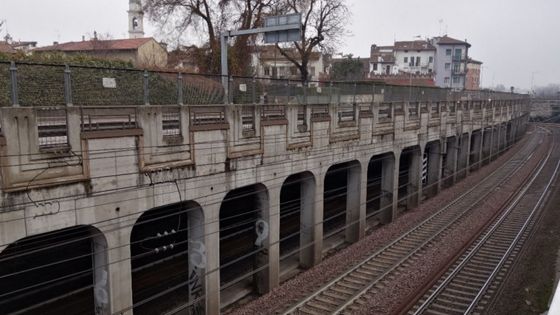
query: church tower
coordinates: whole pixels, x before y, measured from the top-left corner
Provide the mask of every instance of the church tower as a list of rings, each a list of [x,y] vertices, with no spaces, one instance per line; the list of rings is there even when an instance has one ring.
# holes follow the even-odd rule
[[[144,38],[143,19],[144,14],[142,6],[141,0],[129,0],[129,9],[128,13],[129,25],[129,38]]]

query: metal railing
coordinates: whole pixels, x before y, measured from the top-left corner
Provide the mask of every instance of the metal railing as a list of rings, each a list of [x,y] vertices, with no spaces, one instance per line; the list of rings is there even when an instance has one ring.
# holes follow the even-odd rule
[[[230,94],[227,99],[222,83],[221,76],[184,73],[176,71],[150,71],[128,68],[112,68],[87,66],[5,62],[0,61],[0,106],[110,106],[133,105],[160,105],[249,104],[324,104],[344,102],[358,103],[365,99],[373,100],[377,96],[382,96],[385,101],[446,101],[466,99],[496,99],[526,98],[526,95],[506,93],[475,91],[463,91],[459,92],[449,89],[433,87],[389,85],[375,81],[337,82],[331,81],[315,81],[303,82],[299,81],[252,77],[228,77]]]

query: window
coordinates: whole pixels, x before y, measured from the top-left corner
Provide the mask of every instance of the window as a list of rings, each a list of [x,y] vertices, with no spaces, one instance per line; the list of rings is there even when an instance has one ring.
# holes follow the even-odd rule
[[[373,65],[373,71],[377,71],[378,69],[378,65],[379,64],[375,63]]]
[[[292,67],[290,67],[290,74],[293,76],[298,75],[298,68],[294,66]]]
[[[460,78],[456,76],[453,77],[453,82],[454,84],[458,84],[460,82]]]
[[[315,76],[315,67],[310,67],[309,72],[309,73],[311,76]]]
[[[446,54],[447,56],[451,56],[452,52],[452,49],[446,49]]]
[[[449,63],[445,63],[445,70],[450,70],[451,66],[451,64]]]
[[[429,58],[429,63],[433,63],[433,58],[431,55]]]
[[[462,54],[462,49],[455,49],[455,56],[459,56],[459,58]]]
[[[453,71],[456,73],[459,73],[460,71],[460,64],[458,63],[454,63],[453,67]]]
[[[404,63],[408,63],[408,57],[404,57]]]
[[[391,70],[391,68],[388,64],[386,67],[386,74],[390,74]]]
[[[444,82],[444,84],[449,84],[450,80],[450,78],[449,77],[445,77]]]
[[[422,57],[418,56],[416,58],[416,66],[419,66],[420,64],[421,58]]]
[[[271,68],[269,67],[265,67],[264,70],[264,75],[266,76],[270,76],[271,74],[271,70],[270,72]]]
[[[432,69],[428,69],[428,73],[432,73],[434,71]]]

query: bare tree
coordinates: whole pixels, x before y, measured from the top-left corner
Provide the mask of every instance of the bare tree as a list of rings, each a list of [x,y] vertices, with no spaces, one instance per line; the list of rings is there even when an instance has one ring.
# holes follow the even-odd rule
[[[281,13],[302,13],[302,37],[301,42],[294,42],[290,44],[276,45],[279,52],[299,69],[302,82],[308,81],[309,77],[309,73],[308,66],[313,52],[317,49],[326,53],[331,53],[340,43],[344,36],[348,35],[347,29],[350,13],[345,0],[279,0],[280,4],[279,8]]]
[[[238,19],[236,23],[238,28],[242,30],[259,27],[263,25],[263,19],[265,15],[269,14],[274,3],[279,1],[277,0],[238,0],[230,2],[235,9]],[[232,73],[247,75],[250,67],[251,53],[249,45],[251,41],[255,42],[257,37],[254,35],[252,36],[241,36],[236,39],[233,49],[232,60]]]
[[[220,32],[228,28],[248,29],[261,24],[262,18],[270,7],[271,3],[279,0],[147,0],[145,8],[151,20],[159,24],[170,28],[172,37],[179,39],[182,34],[204,34],[202,40],[207,45],[209,52],[207,60],[203,61],[208,71],[217,72],[219,68],[219,36]],[[247,67],[248,55],[247,47],[250,37],[244,36],[235,40],[233,56],[239,64],[233,73],[244,71]]]
[[[147,0],[145,4],[145,8],[151,20],[160,24],[162,27],[170,24],[176,36],[179,37],[184,33],[203,30],[207,35],[206,40],[213,56],[219,50],[219,40],[217,36],[220,29],[220,21],[224,21],[223,15],[226,13],[225,7],[229,1],[225,0],[214,1],[210,0]],[[216,64],[217,58],[210,58],[209,63],[209,70],[218,69]]]

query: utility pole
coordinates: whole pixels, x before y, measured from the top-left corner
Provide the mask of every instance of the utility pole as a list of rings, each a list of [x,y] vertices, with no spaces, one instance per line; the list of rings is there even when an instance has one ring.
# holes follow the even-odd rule
[[[265,20],[265,26],[260,28],[244,30],[231,31],[226,31],[220,35],[221,44],[221,69],[222,83],[224,91],[224,102],[225,104],[229,103],[230,98],[229,81],[228,58],[228,42],[230,38],[238,36],[261,34],[265,34],[265,42],[270,43],[276,43],[290,41],[296,41],[301,40],[301,31],[302,27],[301,18],[301,14],[291,14],[291,15],[267,17]]]

